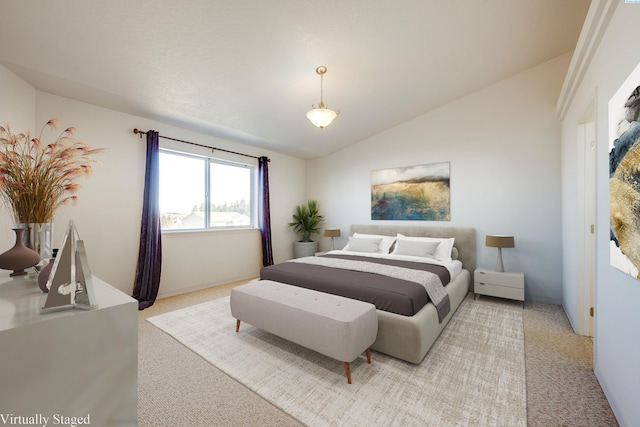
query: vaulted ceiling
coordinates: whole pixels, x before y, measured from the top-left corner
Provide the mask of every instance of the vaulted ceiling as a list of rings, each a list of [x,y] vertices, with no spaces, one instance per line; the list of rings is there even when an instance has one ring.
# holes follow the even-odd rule
[[[349,0],[192,0],[185,2],[170,0],[3,0],[0,16],[0,63],[39,90],[303,158],[311,158],[326,155],[536,65],[573,50],[589,7],[589,0],[403,0],[393,1]],[[332,125],[322,130],[312,126],[304,114],[320,100],[320,78],[314,71],[319,64],[329,68],[324,80],[324,103],[341,113]]]

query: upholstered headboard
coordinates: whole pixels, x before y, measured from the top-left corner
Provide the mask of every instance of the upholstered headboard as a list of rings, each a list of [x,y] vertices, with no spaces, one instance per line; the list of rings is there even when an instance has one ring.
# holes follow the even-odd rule
[[[473,228],[467,227],[445,227],[411,226],[379,225],[365,224],[355,224],[350,226],[350,236],[354,233],[375,234],[394,236],[398,233],[408,236],[419,237],[455,238],[454,245],[458,250],[459,254],[458,259],[463,263],[463,267],[473,274],[475,267],[476,260],[475,241],[475,232]]]

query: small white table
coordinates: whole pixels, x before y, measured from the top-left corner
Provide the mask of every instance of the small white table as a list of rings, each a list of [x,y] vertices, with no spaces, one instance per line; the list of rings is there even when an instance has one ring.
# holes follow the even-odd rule
[[[484,295],[515,300],[522,301],[524,306],[525,295],[524,292],[524,273],[520,272],[499,272],[492,270],[479,268],[474,271],[474,291],[476,299],[480,295]]]
[[[36,279],[25,276],[10,278],[5,270],[0,272],[0,414],[29,417],[41,417],[35,421],[48,419],[48,425],[68,425],[73,422],[72,416],[96,426],[135,426],[137,421],[137,328],[138,304],[136,300],[94,276],[92,282],[98,307],[87,311],[72,309],[40,314],[40,309],[44,304],[47,295],[41,292]]]

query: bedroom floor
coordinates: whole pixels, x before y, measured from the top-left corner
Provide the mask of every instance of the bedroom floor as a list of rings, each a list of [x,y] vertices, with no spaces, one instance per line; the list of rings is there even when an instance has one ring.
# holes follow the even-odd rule
[[[593,342],[591,338],[574,334],[562,306],[528,301],[523,312],[523,321],[525,332],[525,346],[528,426],[619,426],[593,371]]]
[[[216,426],[242,426],[258,424],[264,426],[301,426],[299,422],[261,398],[146,321],[149,317],[227,295],[231,288],[245,282],[239,282],[158,300],[155,305],[139,313],[139,360],[138,425],[142,427],[178,425],[193,426],[207,425]],[[593,345],[591,339],[574,334],[561,306],[527,301],[523,312],[527,377],[527,426],[618,426],[617,422],[593,372]]]

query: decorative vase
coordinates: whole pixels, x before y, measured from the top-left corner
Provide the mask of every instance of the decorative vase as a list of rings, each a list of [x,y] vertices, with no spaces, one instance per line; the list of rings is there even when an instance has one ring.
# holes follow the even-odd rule
[[[27,229],[21,228],[13,228],[17,238],[14,245],[12,248],[0,255],[0,269],[13,270],[10,276],[16,276],[28,274],[23,269],[34,266],[40,262],[40,255],[35,251],[29,248],[24,245],[24,234]]]
[[[50,221],[49,223],[22,223],[18,226],[28,230],[24,236],[24,245],[36,251],[40,256],[41,260],[45,260],[53,257],[52,236],[53,238],[53,225]]]

